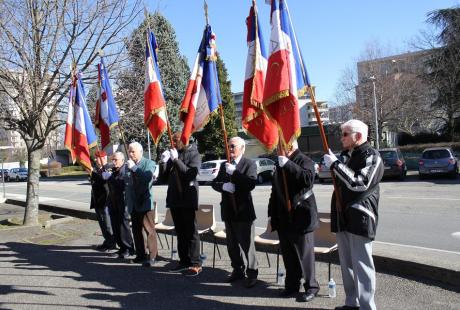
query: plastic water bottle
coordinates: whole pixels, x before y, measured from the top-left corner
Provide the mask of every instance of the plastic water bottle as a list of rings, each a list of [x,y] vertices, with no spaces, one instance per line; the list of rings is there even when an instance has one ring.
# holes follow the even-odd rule
[[[328,294],[330,298],[335,298],[336,296],[336,284],[333,278],[331,278],[328,284]]]
[[[277,284],[281,286],[284,286],[285,280],[285,273],[284,269],[279,269],[278,274],[278,279]]]
[[[204,266],[205,264],[205,262],[207,258],[207,255],[203,253],[199,255],[201,256],[200,257],[201,265]]]
[[[175,249],[173,249],[171,253],[171,259],[173,260],[177,260],[177,250]]]

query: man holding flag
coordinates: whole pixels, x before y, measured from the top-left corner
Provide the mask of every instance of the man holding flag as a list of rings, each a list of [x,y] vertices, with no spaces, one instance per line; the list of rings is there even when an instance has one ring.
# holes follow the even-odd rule
[[[274,176],[268,211],[273,229],[278,231],[282,254],[286,269],[286,278],[285,287],[280,296],[287,297],[298,293],[301,279],[303,276],[305,292],[299,295],[298,301],[308,302],[314,299],[319,290],[319,285],[315,277],[314,232],[318,225],[316,201],[312,190],[315,176],[313,161],[300,151],[296,140],[300,132],[300,121],[298,96],[303,94],[310,85],[306,70],[298,46],[285,0],[271,0],[271,21],[272,29],[270,41],[270,54],[269,58],[263,98],[264,107],[271,118],[277,123],[279,134],[279,142],[280,152]]]

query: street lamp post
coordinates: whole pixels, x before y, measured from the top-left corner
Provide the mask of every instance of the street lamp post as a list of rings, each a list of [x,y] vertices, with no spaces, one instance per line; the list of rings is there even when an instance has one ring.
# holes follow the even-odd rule
[[[379,149],[379,136],[378,121],[377,106],[376,91],[375,80],[376,80],[375,76],[372,76],[368,78],[372,81],[373,85],[373,90],[374,108],[375,123],[376,143],[376,148]]]

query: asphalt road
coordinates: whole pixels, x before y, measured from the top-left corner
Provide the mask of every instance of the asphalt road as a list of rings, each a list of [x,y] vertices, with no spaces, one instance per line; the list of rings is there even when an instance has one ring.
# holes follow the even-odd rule
[[[384,181],[381,185],[380,220],[376,241],[393,244],[401,244],[410,247],[421,247],[452,252],[460,254],[460,178],[453,180],[439,178],[420,182],[416,176],[412,174],[404,182],[396,181]],[[40,192],[41,202],[63,199],[76,202],[82,205],[89,205],[90,197],[90,187],[87,181],[41,181],[40,186]],[[253,193],[257,216],[256,225],[261,231],[265,227],[267,219],[266,211],[271,189],[270,184],[257,186]],[[320,212],[329,212],[329,207],[332,190],[332,184],[316,184],[314,190]],[[200,204],[214,204],[216,208],[216,219],[220,220],[220,211],[218,207],[220,200],[219,194],[209,186],[200,186]],[[6,183],[6,189],[7,197],[18,197],[26,194],[26,183]],[[155,186],[155,200],[159,202],[159,212],[163,213],[166,194],[166,186]]]

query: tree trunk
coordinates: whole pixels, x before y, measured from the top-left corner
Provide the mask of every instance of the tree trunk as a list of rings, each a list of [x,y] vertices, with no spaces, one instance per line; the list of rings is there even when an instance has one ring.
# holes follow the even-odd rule
[[[23,225],[29,226],[38,224],[39,193],[39,178],[40,166],[41,150],[32,150],[28,149],[28,171],[27,188],[26,207],[24,216]]]

